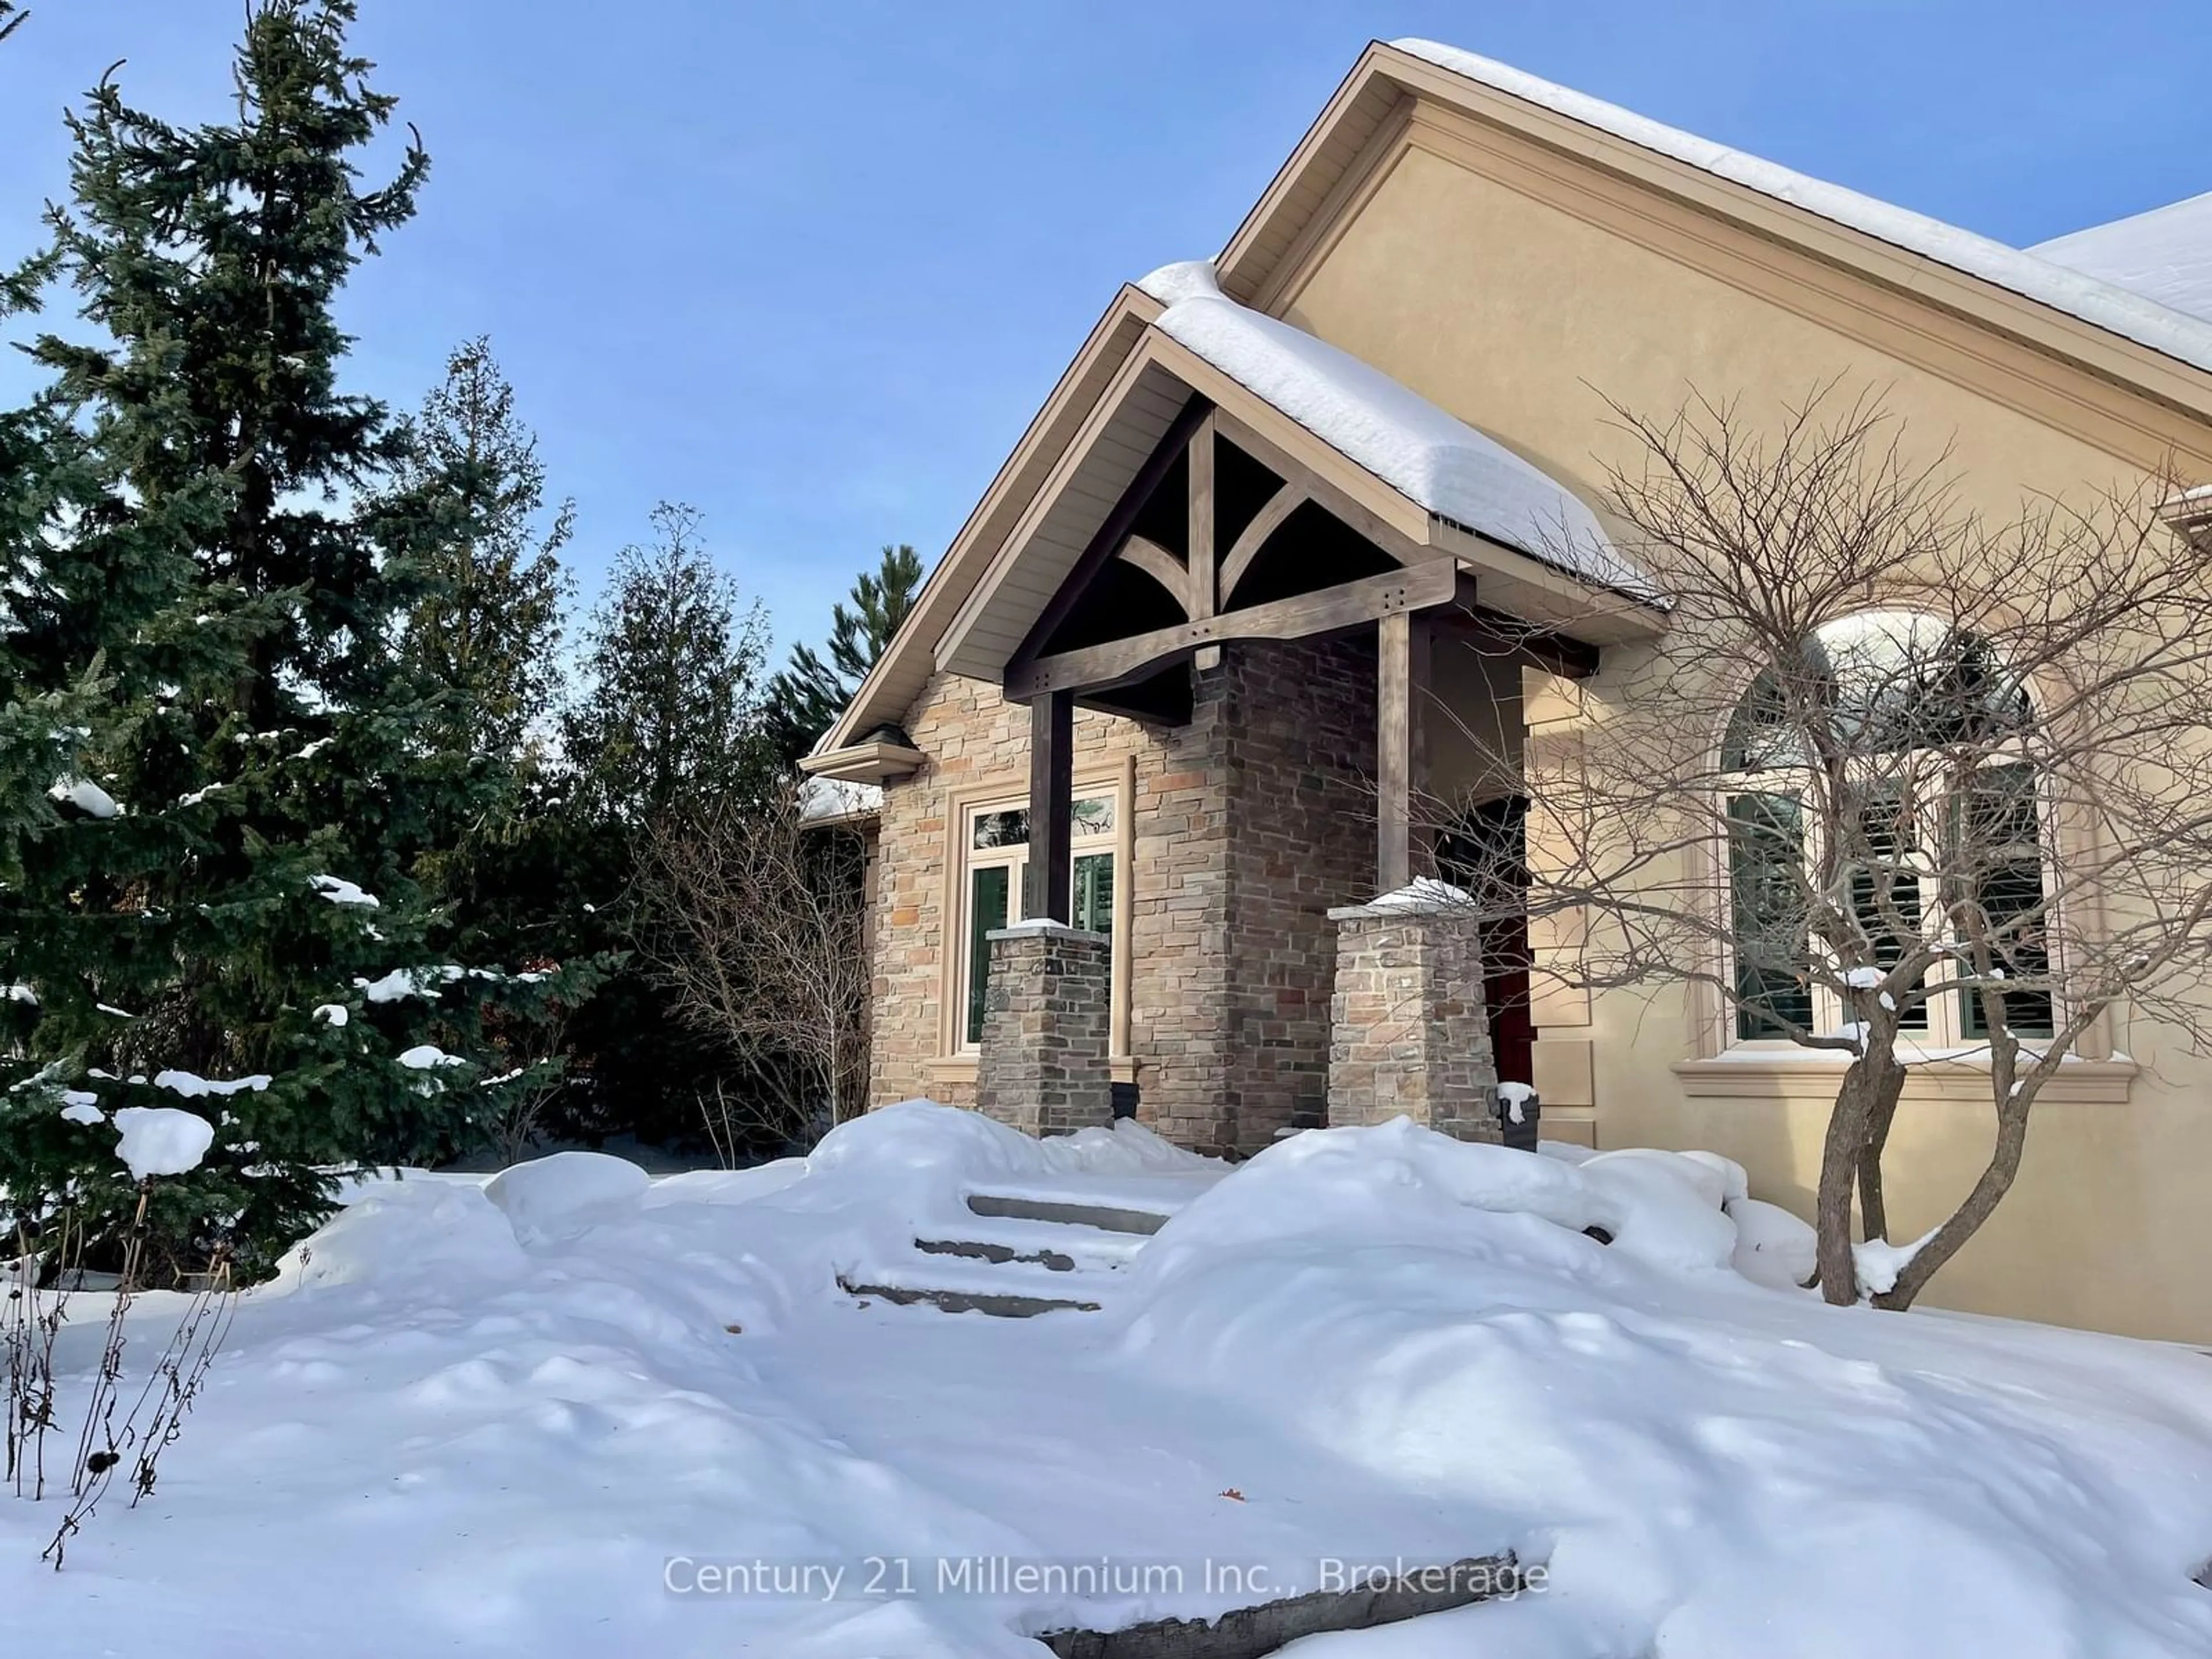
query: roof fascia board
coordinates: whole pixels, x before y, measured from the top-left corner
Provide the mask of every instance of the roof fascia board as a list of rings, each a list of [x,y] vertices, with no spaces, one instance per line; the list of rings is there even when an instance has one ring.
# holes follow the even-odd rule
[[[1108,430],[1121,402],[1153,362],[1158,332],[1148,328],[1103,390],[975,582],[963,602],[933,645],[933,662],[940,667],[958,653],[960,644],[995,590],[1021,556],[1069,481],[1077,474],[1099,438]],[[1161,309],[1154,301],[1154,315]]]
[[[799,760],[800,769],[811,775],[838,781],[878,783],[910,775],[927,761],[926,754],[906,745],[878,740],[815,751]]]
[[[1247,269],[1260,263],[1253,258],[1257,246],[1284,213],[1297,211],[1293,196],[1308,174],[1336,148],[1339,132],[1363,100],[1378,89],[1377,53],[1391,51],[1380,41],[1371,40],[1234,234],[1216,264],[1224,292],[1241,303],[1252,305],[1265,270]],[[1394,100],[1397,95],[1396,83],[1383,80],[1378,83]]]
[[[858,732],[903,715],[909,696],[886,712],[875,707],[888,686],[911,666],[911,653],[929,650],[973,588],[969,571],[979,544],[989,540],[991,527],[1015,507],[1021,479],[1062,441],[1058,434],[1078,411],[1089,407],[1082,389],[1093,377],[1116,368],[1164,307],[1133,285],[1124,284],[1109,305],[938,563],[908,615],[838,719],[812,752],[822,756],[849,744]]]
[[[1375,131],[1363,142],[1358,155],[1345,167],[1327,195],[1254,288],[1250,308],[1279,318],[1291,307],[1307,276],[1322,264],[1407,150],[1409,132],[1419,106],[1416,98],[1401,97]]]
[[[1656,606],[1616,591],[1598,586],[1535,558],[1437,517],[1431,521],[1431,545],[1472,573],[1485,605],[1516,618],[1597,646],[1658,635],[1667,629],[1666,612]]]
[[[1907,251],[1875,244],[1893,262],[1893,282],[1731,216],[1708,212],[1603,166],[1595,166],[1508,128],[1431,106],[1411,121],[1405,141],[1710,277],[1999,403],[2145,471],[2162,471],[2179,455],[2193,454],[2212,465],[2212,412],[2198,413],[2117,372],[2105,374],[1995,324],[1966,316],[1930,293],[1905,284],[1928,276],[1930,263]],[[2148,359],[2154,371],[2184,389],[2212,380],[2154,352]],[[2132,343],[2083,324],[2099,339],[2133,351]],[[2035,314],[2056,315],[2033,301],[2019,301]]]

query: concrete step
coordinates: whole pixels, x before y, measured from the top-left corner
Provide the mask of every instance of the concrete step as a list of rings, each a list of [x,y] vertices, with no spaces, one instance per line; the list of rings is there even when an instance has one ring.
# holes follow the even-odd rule
[[[915,1239],[915,1248],[926,1254],[958,1255],[995,1263],[1025,1263],[1042,1266],[1054,1271],[1115,1271],[1132,1261],[1147,1242],[1146,1235],[1107,1231],[1095,1227],[1012,1218],[976,1216],[972,1222],[933,1237]]]
[[[957,1256],[1001,1265],[1030,1263],[1058,1273],[1073,1273],[1079,1266],[1073,1257],[1048,1248],[1023,1252],[1006,1243],[981,1240],[934,1240],[918,1238],[915,1242],[915,1249],[925,1254]]]
[[[1020,1194],[978,1192],[967,1196],[968,1209],[981,1216],[1045,1223],[1072,1228],[1088,1228],[1112,1233],[1146,1237],[1158,1232],[1170,1218],[1164,1213],[1108,1204],[1033,1196]]]
[[[872,1283],[841,1274],[838,1279],[840,1288],[858,1299],[879,1299],[898,1305],[927,1305],[949,1313],[975,1312],[997,1317],[1030,1317],[1053,1311],[1097,1312],[1102,1304],[1094,1301],[983,1290],[931,1288],[916,1285]]]

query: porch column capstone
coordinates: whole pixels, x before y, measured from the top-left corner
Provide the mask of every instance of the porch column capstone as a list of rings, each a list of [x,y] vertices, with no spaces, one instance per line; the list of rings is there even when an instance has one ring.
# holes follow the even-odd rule
[[[990,958],[977,1077],[977,1109],[1003,1123],[1039,1136],[1113,1124],[1109,1065],[1110,938],[1044,919],[1023,922],[988,934]]]
[[[1484,997],[1479,933],[1474,906],[1438,883],[1431,897],[1390,895],[1382,902],[1328,911],[1338,933],[1328,1086],[1328,1121],[1331,1127],[1378,1123],[1402,1114],[1438,1132],[1467,1140],[1500,1141],[1496,1075]]]

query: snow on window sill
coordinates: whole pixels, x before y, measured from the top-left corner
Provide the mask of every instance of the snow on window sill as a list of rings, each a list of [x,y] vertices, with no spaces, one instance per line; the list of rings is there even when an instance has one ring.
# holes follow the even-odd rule
[[[1673,1066],[1686,1097],[1711,1098],[1832,1099],[1837,1077],[1849,1062],[1849,1055],[1765,1046],[1739,1045],[1712,1057],[1676,1062]],[[1979,1050],[1930,1052],[1908,1060],[1905,1098],[1987,1103],[1990,1100],[1988,1058]],[[2140,1066],[2124,1056],[2106,1060],[2068,1059],[2037,1097],[2041,1101],[2076,1103],[2125,1103]]]

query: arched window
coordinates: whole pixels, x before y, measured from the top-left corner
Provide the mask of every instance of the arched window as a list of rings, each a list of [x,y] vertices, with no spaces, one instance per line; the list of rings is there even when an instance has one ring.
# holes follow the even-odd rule
[[[1733,714],[1722,744],[1735,1040],[1772,1041],[1839,1031],[1851,1017],[1841,988],[1876,970],[1885,978],[1911,955],[1930,959],[1895,1004],[1906,1040],[1935,1048],[1969,1046],[1987,1037],[1986,1008],[1966,987],[2002,984],[2002,1018],[2014,1035],[2049,1034],[2053,1016],[2045,918],[2045,850],[2032,701],[1987,640],[1915,611],[1872,609],[1824,627],[1790,659],[1760,673]]]

